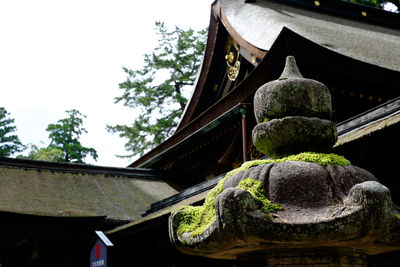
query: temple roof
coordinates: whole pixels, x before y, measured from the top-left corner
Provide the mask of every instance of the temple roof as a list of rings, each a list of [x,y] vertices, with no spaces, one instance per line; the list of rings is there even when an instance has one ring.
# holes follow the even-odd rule
[[[343,1],[318,1],[318,7],[310,1],[296,1],[307,3],[314,9],[310,10],[289,5],[284,1],[257,1],[253,3],[246,3],[240,0],[220,0],[221,8],[226,20],[239,36],[252,45],[263,50],[269,50],[283,28],[286,27],[312,41],[339,53],[359,60],[389,69],[400,71],[400,65],[398,61],[400,54],[400,30],[371,24],[366,21],[351,20],[338,16],[329,15],[324,12],[324,6],[334,3],[342,4]],[[359,9],[358,16],[362,19],[364,13],[367,18],[372,11],[377,12],[377,10],[350,3],[345,3],[348,10],[355,7]],[[400,14],[392,14],[386,11],[388,17],[396,16],[399,21]]]
[[[400,65],[397,61],[400,57],[400,14],[393,13],[344,1],[332,0],[282,0],[278,1],[270,0],[245,1],[239,0],[220,0],[213,2],[206,50],[204,58],[193,93],[174,135],[132,163],[129,167],[142,167],[160,169],[173,173],[177,181],[185,188],[222,173],[233,167],[228,164],[236,161],[235,155],[239,155],[241,117],[240,110],[246,110],[249,132],[255,122],[251,111],[254,92],[262,85],[279,77],[286,56],[294,55],[304,77],[317,80],[328,86],[331,92],[334,111],[333,122],[339,123],[369,109],[398,97],[398,81],[400,77]],[[227,82],[226,48],[232,40],[237,43],[242,65],[240,72],[243,77],[233,82]]]
[[[162,181],[160,172],[143,169],[99,167],[89,165],[54,163],[14,159],[0,158],[0,211],[31,215],[65,217],[92,217],[103,216],[107,219],[119,221],[137,220],[147,210],[152,203],[176,193],[176,191]]]

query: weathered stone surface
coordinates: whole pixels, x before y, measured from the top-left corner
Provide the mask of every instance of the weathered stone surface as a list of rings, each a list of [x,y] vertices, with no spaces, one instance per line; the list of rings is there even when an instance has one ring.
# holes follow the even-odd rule
[[[252,136],[253,142],[257,149],[266,155],[272,157],[280,157],[307,151],[320,152],[325,152],[330,150],[337,140],[336,128],[332,122],[327,120],[323,120],[316,118],[309,118],[296,116],[279,119],[276,119],[263,123],[257,125],[253,130]]]
[[[332,115],[331,98],[328,88],[321,83],[314,80],[299,78],[291,78],[284,80],[278,80],[270,82],[262,86],[256,93],[254,99],[254,109],[257,122],[262,122],[266,119],[282,118],[288,116],[296,116],[315,117],[330,120]]]
[[[278,79],[279,80],[283,80],[293,78],[304,78],[300,72],[298,68],[294,57],[292,56],[288,56],[286,59],[285,66],[283,71]]]
[[[327,206],[335,203],[335,199],[333,196],[333,191],[330,184],[331,182],[325,169],[321,166],[319,164],[307,162],[284,162],[278,164],[273,168],[271,170],[269,178],[269,198],[272,202],[281,204],[297,206],[297,207],[310,208]]]
[[[297,67],[294,57],[289,56],[286,60],[285,68],[281,76],[278,80],[272,81],[260,87],[257,91],[254,98],[254,111],[258,124],[253,130],[253,142],[257,149],[270,157],[276,158],[307,151],[320,152],[326,152],[330,150],[337,140],[336,127],[330,120],[332,112],[331,97],[327,87],[321,83],[314,80],[303,78]]]
[[[334,184],[336,194],[338,198],[344,198],[344,196],[348,195],[351,188],[356,184],[361,183],[365,181],[377,181],[377,178],[367,171],[366,170],[353,165],[348,166],[340,166],[336,167],[328,166],[326,168]]]
[[[254,110],[257,122],[260,123],[268,120],[290,116],[318,117],[318,118],[330,120],[332,115],[331,96],[327,87],[323,84],[315,80],[303,78],[297,67],[294,57],[289,56],[286,60],[286,64],[283,72],[278,80],[272,81],[265,84],[258,89],[254,97]]]
[[[306,208],[322,207],[337,204],[343,201],[349,193],[350,189],[356,185],[368,181],[377,181],[376,177],[367,171],[354,165],[344,166],[338,166],[334,167],[330,165],[324,167],[318,164],[309,162],[284,162],[278,164],[271,169],[269,176],[269,198],[272,202],[287,205]]]
[[[390,235],[390,231],[393,221],[386,219],[392,215],[393,203],[392,203],[389,189],[378,182],[374,181],[365,181],[367,182],[360,183],[352,187],[347,198],[345,200],[345,205],[349,206],[352,205],[361,205],[363,209],[368,211],[367,215],[370,219],[365,221],[363,226],[367,234],[375,229],[375,234],[379,234],[381,237],[386,238]]]
[[[261,251],[271,254],[281,250],[335,248],[360,252],[364,255],[381,253],[400,249],[400,226],[399,211],[391,201],[389,190],[378,182],[372,174],[356,166],[322,166],[316,163],[292,161],[287,162],[263,164],[235,174],[226,180],[222,192],[217,197],[215,203],[216,220],[202,233],[193,237],[189,232],[179,235],[176,230],[179,219],[179,211],[171,216],[169,224],[171,239],[177,248],[184,253],[216,258],[233,259],[247,253]],[[273,202],[282,205],[283,209],[275,211],[270,215],[261,212],[260,207],[248,191],[236,188],[240,181],[249,178],[263,182],[267,198]]]
[[[258,180],[262,182],[264,186],[265,191],[268,193],[269,187],[268,189],[268,184],[264,184],[269,181],[268,180],[269,174],[272,167],[275,166],[275,163],[272,163],[268,164],[264,164],[256,166],[255,166],[251,168],[245,172],[239,172],[238,174],[234,175],[224,183],[223,188],[224,189],[237,187],[240,182],[244,179],[249,178],[249,177],[255,180]]]

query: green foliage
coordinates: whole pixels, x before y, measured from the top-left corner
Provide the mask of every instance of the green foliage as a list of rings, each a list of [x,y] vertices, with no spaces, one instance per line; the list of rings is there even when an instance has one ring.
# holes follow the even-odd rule
[[[31,145],[28,145],[28,149],[30,149],[28,156],[18,155],[17,158],[24,159],[36,160],[45,161],[60,162],[64,162],[64,152],[60,149],[56,147],[50,147],[52,146],[39,148],[39,147],[33,144],[29,144]]]
[[[118,86],[123,90],[123,94],[115,99],[116,103],[121,102],[126,106],[135,109],[139,114],[132,125],[123,125],[107,126],[107,130],[112,133],[117,133],[128,140],[125,146],[126,150],[132,153],[126,157],[144,153],[159,144],[171,135],[176,127],[187,103],[187,99],[184,94],[194,82],[200,63],[205,45],[206,30],[196,32],[192,29],[184,30],[178,27],[170,31],[160,22],[156,22],[156,30],[159,37],[158,45],[151,54],[144,54],[144,66],[140,69],[134,70],[123,68],[127,76],[126,80]]]
[[[180,210],[180,223],[177,229],[178,234],[189,233],[193,236],[200,235],[208,227],[212,224],[216,217],[215,210],[215,201],[217,197],[223,190],[223,186],[226,180],[232,176],[240,172],[246,172],[251,167],[263,164],[274,163],[279,163],[289,161],[298,161],[313,162],[324,166],[328,165],[337,166],[343,166],[350,165],[350,161],[341,156],[334,154],[326,154],[311,152],[306,152],[278,159],[266,160],[260,160],[248,161],[244,163],[238,168],[231,171],[208,193],[202,206],[183,206]],[[279,205],[271,203],[267,198],[262,186],[261,182],[254,180],[250,178],[246,178],[239,183],[238,188],[247,190],[259,204],[261,211],[267,214],[272,211],[282,209]]]
[[[11,113],[8,113],[4,107],[0,107],[0,157],[6,157],[10,156],[15,153],[23,151],[23,146],[19,139],[17,135],[11,134],[16,131],[16,126],[13,125],[15,120],[8,117]]]
[[[84,159],[88,155],[92,157],[96,160],[98,156],[95,149],[82,146],[79,140],[80,136],[84,133],[87,133],[86,129],[82,127],[83,122],[83,118],[87,118],[78,111],[74,109],[72,110],[66,111],[69,117],[60,120],[55,124],[49,124],[46,130],[49,132],[49,137],[52,141],[46,150],[56,152],[54,149],[62,150],[63,154],[63,162],[67,162],[82,163]]]

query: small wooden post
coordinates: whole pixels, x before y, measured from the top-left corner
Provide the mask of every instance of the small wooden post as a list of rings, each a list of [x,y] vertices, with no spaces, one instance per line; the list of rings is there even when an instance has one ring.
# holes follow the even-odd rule
[[[247,125],[246,110],[245,108],[241,108],[240,111],[242,115],[242,136],[243,158],[243,162],[245,162],[248,160],[247,156],[248,152],[247,143],[248,143],[247,138]]]

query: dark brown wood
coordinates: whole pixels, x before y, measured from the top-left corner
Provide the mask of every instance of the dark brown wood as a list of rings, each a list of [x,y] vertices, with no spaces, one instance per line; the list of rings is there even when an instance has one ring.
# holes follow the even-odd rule
[[[391,101],[383,104],[365,112],[358,115],[347,120],[342,122],[336,126],[337,128],[338,135],[344,134],[351,131],[362,127],[372,122],[394,114],[400,111],[400,96]]]
[[[178,131],[190,122],[195,111],[196,110],[199,99],[203,92],[206,81],[210,70],[214,55],[215,47],[217,43],[217,37],[220,25],[220,22],[218,18],[211,13],[210,22],[208,36],[207,40],[206,49],[204,55],[203,64],[202,64],[199,77],[195,86],[193,94],[187,105],[187,107],[179,124],[176,131]],[[214,11],[215,7],[211,10]]]
[[[247,121],[246,114],[242,114],[242,138],[243,156],[243,162],[245,162],[248,160],[247,153],[248,155],[247,143],[248,145],[247,134]]]
[[[214,86],[215,82],[212,78],[216,75],[212,73],[218,73],[223,70],[217,68],[218,61],[225,56],[221,51],[225,44],[224,36],[223,32],[227,31],[240,46],[242,50],[246,50],[251,55],[255,55],[259,61],[265,56],[266,52],[252,45],[245,40],[233,29],[222,10],[220,4],[217,0],[212,6],[209,32],[203,64],[195,88],[193,95],[177,128],[177,132],[204,110],[204,102],[208,102],[203,99],[208,97],[205,90],[209,87]]]
[[[240,131],[237,131],[237,132],[228,148],[222,156],[217,162],[222,165],[230,165],[230,158],[235,150],[236,145],[240,142],[240,135],[241,137]]]

